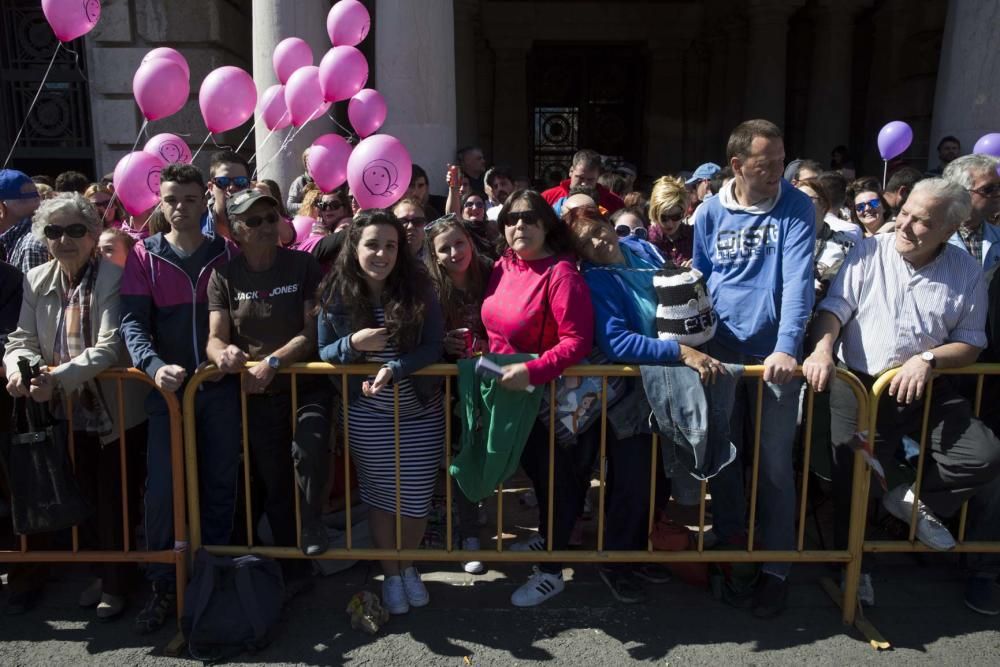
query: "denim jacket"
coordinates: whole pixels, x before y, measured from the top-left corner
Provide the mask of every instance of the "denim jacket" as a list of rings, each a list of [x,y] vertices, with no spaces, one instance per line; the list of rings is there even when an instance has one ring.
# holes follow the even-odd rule
[[[444,330],[443,317],[439,301],[429,287],[421,294],[425,304],[423,325],[415,348],[397,358],[385,363],[393,372],[393,382],[398,382],[419,370],[442,359]],[[341,304],[334,304],[318,317],[318,343],[320,360],[333,364],[365,364],[365,353],[352,348],[349,340],[354,331],[351,327],[349,316]],[[412,378],[412,383],[417,399],[425,406],[439,390],[443,380],[439,377],[421,376]],[[364,377],[351,375],[348,379],[348,401],[353,402],[361,393],[361,387]],[[334,383],[339,388],[339,382]]]

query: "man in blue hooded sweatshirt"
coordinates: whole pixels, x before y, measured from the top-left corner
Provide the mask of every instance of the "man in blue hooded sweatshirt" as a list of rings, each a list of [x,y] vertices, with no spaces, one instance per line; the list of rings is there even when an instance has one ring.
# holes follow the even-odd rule
[[[813,208],[809,198],[782,179],[785,155],[781,129],[765,119],[742,122],[730,135],[726,152],[736,178],[696,210],[693,266],[705,275],[719,318],[717,332],[706,351],[721,362],[765,366],[759,470],[759,542],[767,550],[795,550],[794,519],[796,494],[792,464],[792,453],[801,380],[795,378],[797,360],[801,359],[805,328],[814,304],[812,257],[815,233]],[[746,506],[742,467],[739,459],[710,481],[715,532],[722,541],[746,544]],[[753,599],[753,613],[761,618],[777,615],[786,607],[788,563],[766,563]],[[744,420],[752,418],[756,397],[756,380],[742,380],[733,412],[731,430],[735,446],[742,456]]]

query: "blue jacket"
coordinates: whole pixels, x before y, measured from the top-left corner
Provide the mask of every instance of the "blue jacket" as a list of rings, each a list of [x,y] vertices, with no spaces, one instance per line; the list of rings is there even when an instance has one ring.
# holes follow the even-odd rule
[[[984,271],[994,267],[1000,260],[1000,226],[984,222],[982,224],[983,231],[982,250],[983,267]],[[949,243],[968,252],[965,244],[958,232],[955,232],[949,240]]]
[[[443,353],[444,324],[441,307],[432,289],[427,285],[422,294],[425,305],[423,326],[415,348],[399,357],[386,363],[392,370],[394,382],[398,382],[415,372],[442,359]],[[349,339],[354,332],[348,314],[341,304],[334,304],[318,317],[318,342],[320,359],[325,362],[340,365],[365,363],[365,353],[352,348]],[[421,404],[426,404],[434,397],[442,382],[441,377],[419,376],[412,378],[413,388]],[[348,376],[348,401],[353,402],[361,393],[361,386],[364,378],[360,376]],[[339,389],[339,380],[335,385],[335,389]]]
[[[815,239],[815,214],[810,199],[782,179],[777,200],[768,212],[752,212],[726,207],[723,202],[730,201],[731,184],[719,196],[708,199],[696,210],[693,265],[706,279],[719,319],[715,340],[726,347],[761,359],[775,352],[783,352],[798,358],[814,299],[813,276],[813,255]]]

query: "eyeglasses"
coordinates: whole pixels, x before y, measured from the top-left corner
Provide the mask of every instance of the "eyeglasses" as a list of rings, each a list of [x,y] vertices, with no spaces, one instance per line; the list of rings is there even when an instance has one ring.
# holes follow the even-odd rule
[[[464,205],[465,208],[481,209],[484,208],[484,203],[481,201],[475,200],[477,201],[467,201]]]
[[[255,216],[242,219],[241,222],[250,228],[257,228],[265,222],[269,224],[275,224],[279,221],[279,217],[277,213],[273,212],[266,215],[260,216]]]
[[[682,221],[684,217],[683,212],[671,215],[665,214],[661,214],[659,217],[659,221],[662,223],[677,223]]]
[[[615,227],[615,231],[618,237],[625,238],[632,236],[644,240],[648,239],[648,234],[646,228],[640,227],[634,229],[624,224],[620,224]]]
[[[427,219],[423,217],[403,217],[398,220],[405,225],[409,224],[416,227],[421,227],[427,224]]]
[[[343,208],[343,204],[338,200],[333,200],[324,202],[322,201],[315,204],[316,208],[321,211],[330,210],[338,210]]]
[[[859,203],[855,205],[855,211],[860,215],[864,214],[865,210],[869,207],[874,212],[879,210],[881,203],[878,197],[870,200]]]
[[[43,229],[43,233],[46,238],[50,240],[56,240],[60,239],[65,235],[74,239],[80,239],[87,235],[88,231],[88,227],[81,223],[76,223],[65,226],[55,225],[46,225]]]
[[[1000,182],[995,182],[988,185],[975,189],[969,189],[969,192],[977,194],[982,197],[989,199],[1000,197]]]
[[[226,189],[233,185],[241,189],[249,188],[250,183],[250,179],[244,176],[234,177],[219,176],[212,179],[212,182],[218,187],[222,189]]]
[[[522,211],[518,212],[509,212],[503,226],[512,226],[522,222],[526,225],[539,225],[541,221],[541,216],[537,213],[533,211]]]
[[[93,206],[104,209],[108,207],[110,203],[110,199],[106,200],[92,202]]]

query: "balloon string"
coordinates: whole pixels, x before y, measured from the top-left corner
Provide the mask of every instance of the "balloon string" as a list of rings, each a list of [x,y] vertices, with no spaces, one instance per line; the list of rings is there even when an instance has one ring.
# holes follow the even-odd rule
[[[62,42],[58,42],[49,64],[45,72],[34,97],[26,113],[9,151],[3,163],[3,169],[7,168],[18,142],[25,128],[27,123],[45,85],[60,49],[62,46]]]
[[[238,154],[242,148],[249,138],[254,131],[256,125],[251,124],[250,128],[245,136],[235,150]]]
[[[253,164],[259,151],[259,150],[263,148],[274,134],[279,128],[275,127],[274,129],[271,129],[267,135],[253,155],[249,158],[248,162]],[[281,122],[279,119],[279,123]]]
[[[882,186],[883,192],[884,192],[887,182],[887,173],[888,161],[884,159],[884,165],[883,182]]]
[[[283,141],[276,152],[263,164],[254,169],[254,173],[252,177],[259,173],[262,175],[267,166],[285,151],[297,133],[301,128],[301,126],[295,131],[290,133]]]
[[[341,125],[333,115],[328,113],[327,116],[336,126],[347,134],[347,139],[350,143],[354,144],[361,138],[356,134],[351,130]]]
[[[212,137],[212,133],[210,131],[194,154],[191,159],[192,164],[205,146],[210,138]]]
[[[68,46],[63,46],[63,48],[74,56],[74,67],[80,75],[84,82],[90,83],[88,78],[83,71],[80,65],[80,56],[78,52],[69,48]]]
[[[123,171],[127,170],[127,168],[133,154],[136,150],[140,139],[147,128],[149,121],[145,119],[138,132],[132,148],[126,157],[126,162]],[[118,198],[117,188],[115,188],[110,199],[108,204],[102,217],[102,223],[106,223],[108,214],[113,210],[115,202]]]

